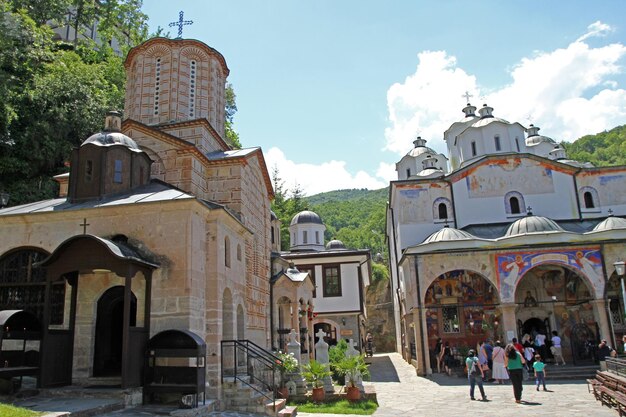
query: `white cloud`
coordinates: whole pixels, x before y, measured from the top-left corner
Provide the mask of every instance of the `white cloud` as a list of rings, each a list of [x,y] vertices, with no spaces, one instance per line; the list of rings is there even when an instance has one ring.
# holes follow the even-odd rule
[[[626,123],[626,92],[612,77],[623,72],[619,64],[626,54],[626,47],[618,43],[593,48],[583,41],[593,37],[601,37],[612,31],[611,27],[601,22],[596,22],[588,26],[588,31],[566,47],[547,52],[538,52],[532,57],[522,58],[510,72],[512,81],[504,87],[492,91],[479,101],[486,102],[493,107],[495,116],[528,125],[527,116],[532,115],[532,122],[542,128],[542,133],[558,140],[572,141],[586,134],[594,133]],[[478,106],[480,93],[475,76],[469,74],[457,66],[456,59],[443,51],[426,51],[418,54],[419,62],[415,73],[407,77],[404,83],[396,83],[389,88],[387,96],[390,126],[386,130],[386,149],[402,154],[410,149],[413,138],[417,132],[439,151],[444,151],[443,133],[453,121],[460,119],[462,105],[459,96],[468,89],[473,95],[472,102]]]
[[[298,163],[288,159],[282,150],[273,146],[265,154],[266,164],[271,173],[276,166],[279,172],[279,177],[284,180],[287,190],[292,189],[297,183],[306,195],[311,195],[332,190],[357,188],[378,189],[386,187],[390,179],[380,174],[388,175],[388,171],[379,169],[377,174],[380,178],[373,177],[364,171],[359,171],[353,176],[346,168],[346,162],[334,160],[317,165],[308,163]]]

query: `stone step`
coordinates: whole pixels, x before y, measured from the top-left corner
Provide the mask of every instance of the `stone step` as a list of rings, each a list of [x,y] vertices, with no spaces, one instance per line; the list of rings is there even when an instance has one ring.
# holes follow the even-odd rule
[[[286,406],[286,407],[279,411],[277,415],[279,417],[296,417],[297,415],[297,407],[295,406]]]

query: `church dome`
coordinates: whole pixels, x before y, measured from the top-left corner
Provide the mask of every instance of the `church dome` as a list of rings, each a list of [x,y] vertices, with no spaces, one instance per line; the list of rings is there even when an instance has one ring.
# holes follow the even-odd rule
[[[120,132],[110,132],[104,131],[95,134],[86,139],[81,145],[92,144],[102,146],[123,145],[131,149],[140,151],[140,149],[134,140]]]
[[[534,233],[553,232],[560,232],[565,231],[555,222],[548,218],[540,216],[529,215],[512,223],[505,234],[505,237]]]
[[[445,176],[443,170],[434,168],[429,168],[421,171],[416,174],[417,179],[418,178],[437,178]]]
[[[344,244],[341,240],[336,239],[332,239],[326,246],[326,249],[331,250],[342,249],[346,249],[345,245]]]
[[[618,217],[609,216],[603,221],[596,225],[592,231],[596,232],[605,231],[616,229],[626,229],[626,219]]]
[[[428,153],[435,156],[436,152],[431,148],[426,146],[426,140],[418,136],[414,142],[413,140],[414,147],[407,154],[407,156],[416,157],[421,155],[425,153]]]
[[[276,214],[271,210],[270,211],[270,219],[271,221],[278,220],[278,218]]]
[[[530,136],[526,138],[526,145],[529,146],[534,146],[544,142],[550,144],[555,145],[556,141],[553,139],[549,137],[541,135],[536,135],[534,136]]]
[[[438,242],[447,241],[465,240],[469,240],[476,239],[475,236],[467,232],[454,228],[449,227],[445,227],[434,233],[424,240],[423,244]]]
[[[305,210],[295,215],[292,220],[290,224],[292,226],[298,224],[323,224],[323,223],[319,215],[309,210]]]

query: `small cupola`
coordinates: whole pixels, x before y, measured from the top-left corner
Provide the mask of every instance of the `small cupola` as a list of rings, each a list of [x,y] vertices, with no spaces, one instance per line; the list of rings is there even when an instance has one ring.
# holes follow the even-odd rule
[[[427,141],[419,136],[413,141],[413,143],[415,148],[424,147],[425,147]]]
[[[422,162],[423,168],[424,170],[429,169],[436,169],[436,167],[437,159],[431,155],[427,155],[427,156]]]
[[[555,160],[561,160],[566,159],[566,153],[564,149],[559,145],[557,145],[553,150],[549,152],[550,158],[550,159]]]
[[[534,126],[532,123],[527,130],[528,136],[526,137],[529,137],[538,136],[538,132],[540,129],[541,128]]]
[[[105,121],[105,125],[104,132],[121,132],[121,114],[116,111],[110,111],[106,114]]]
[[[482,119],[487,118],[492,118],[493,116],[493,108],[487,105],[488,104],[483,104],[483,108],[479,109],[480,118]]]
[[[475,112],[477,108],[469,103],[467,103],[466,107],[462,108],[464,109],[462,110],[466,117],[476,117],[476,116]]]

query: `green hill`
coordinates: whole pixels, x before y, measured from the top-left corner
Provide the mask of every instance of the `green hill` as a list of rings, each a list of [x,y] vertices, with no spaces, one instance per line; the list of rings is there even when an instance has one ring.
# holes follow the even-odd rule
[[[384,237],[385,231],[385,213],[388,194],[388,187],[377,190],[358,189],[333,191],[319,194],[306,198],[309,208],[319,214],[327,227],[325,236],[327,241],[334,239],[340,239],[348,248],[361,249],[371,249],[373,253],[385,253],[385,247]]]
[[[588,135],[584,136],[572,143],[562,142],[562,145],[566,151],[568,158],[574,160],[582,162],[590,162],[596,166],[626,165],[626,125],[622,125],[605,132],[601,132],[595,135]]]

